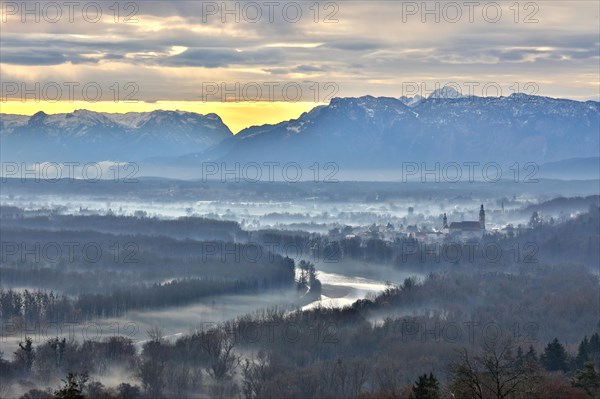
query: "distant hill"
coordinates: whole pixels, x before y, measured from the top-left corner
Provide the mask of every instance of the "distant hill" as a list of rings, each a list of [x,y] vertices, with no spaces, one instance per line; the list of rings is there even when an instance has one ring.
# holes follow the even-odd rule
[[[567,179],[600,179],[600,157],[588,157],[586,158],[575,158],[563,160],[555,162],[547,163],[540,165],[540,177],[546,178]]]
[[[530,215],[535,211],[541,212],[544,214],[556,214],[565,213],[588,212],[591,206],[600,206],[600,195],[589,195],[591,196],[579,197],[558,197],[551,200],[535,204],[529,205],[521,210],[521,213],[526,216]]]
[[[250,127],[203,153],[178,158],[174,163],[182,165],[208,160],[241,161],[315,162],[337,162],[341,167],[356,169],[376,169],[397,167],[404,162],[494,161],[504,165],[517,161],[543,163],[578,157],[598,157],[600,149],[600,103],[592,101],[584,102],[518,94],[507,97],[443,97],[443,92],[429,98],[401,99],[381,97],[333,98],[328,106],[319,106],[295,119],[277,124]]]
[[[128,162],[154,156],[179,156],[187,153],[202,151],[233,135],[217,114],[200,115],[195,113],[176,111],[156,111],[144,113],[110,114],[81,110],[70,113],[49,115],[39,112],[32,116],[1,114],[0,121],[1,156],[3,161],[34,162],[52,161],[57,162],[82,162],[107,160]]]
[[[344,169],[374,169],[397,168],[404,162],[441,162],[494,161],[506,166],[515,161],[546,163],[543,172],[549,174],[568,169],[578,174],[589,171],[590,161],[569,161],[569,166],[548,163],[571,158],[598,157],[600,145],[600,103],[594,101],[580,102],[571,100],[516,94],[506,97],[464,97],[443,89],[426,98],[394,98],[386,97],[334,98],[328,105],[316,107],[298,118],[276,124],[250,127],[234,136],[216,114],[202,115],[187,112],[157,111],[149,113],[107,114],[84,111],[58,115],[37,114],[30,117],[2,115],[0,129],[3,160],[117,160],[132,161],[146,159],[148,164],[178,167],[195,166],[204,161],[239,162],[298,162],[306,165],[316,162],[334,162]]]

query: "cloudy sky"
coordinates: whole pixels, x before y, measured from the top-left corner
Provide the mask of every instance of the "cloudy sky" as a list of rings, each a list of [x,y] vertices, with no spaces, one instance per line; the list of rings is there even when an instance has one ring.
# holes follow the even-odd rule
[[[234,131],[250,125],[289,119],[335,96],[379,96],[426,95],[438,87],[450,85],[469,95],[509,95],[516,92],[586,100],[600,97],[600,40],[599,1],[459,2],[341,1],[334,2],[288,1],[199,2],[193,1],[78,2],[70,7],[61,1],[32,3],[24,10],[22,2],[2,1],[0,19],[2,100],[0,104],[3,113],[67,112],[80,108],[116,112],[176,109],[218,113]]]

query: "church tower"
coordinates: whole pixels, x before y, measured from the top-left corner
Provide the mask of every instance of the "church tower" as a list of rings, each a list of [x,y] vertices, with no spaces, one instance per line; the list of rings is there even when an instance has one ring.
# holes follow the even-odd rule
[[[445,212],[443,215],[443,229],[447,229],[448,228],[447,217]]]
[[[481,204],[481,206],[479,214],[479,218],[480,228],[483,230],[485,230],[485,213],[483,204]]]

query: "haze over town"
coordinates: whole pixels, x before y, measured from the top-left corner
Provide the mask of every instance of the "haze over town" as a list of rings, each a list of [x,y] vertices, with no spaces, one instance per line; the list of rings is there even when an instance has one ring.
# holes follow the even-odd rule
[[[598,2],[439,2],[431,1],[243,2],[229,1],[25,2],[1,1],[0,6],[0,398],[75,398],[108,399],[165,398],[556,399],[600,397],[600,45]]]

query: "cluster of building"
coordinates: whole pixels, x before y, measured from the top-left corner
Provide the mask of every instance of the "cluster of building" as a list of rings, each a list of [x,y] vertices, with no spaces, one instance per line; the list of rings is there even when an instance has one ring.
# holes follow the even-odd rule
[[[420,228],[415,225],[409,225],[403,228],[397,229],[390,223],[386,225],[373,225],[366,229],[358,232],[354,231],[344,235],[344,238],[352,238],[357,237],[366,240],[372,238],[377,238],[392,242],[400,238],[414,238],[421,241],[432,242],[443,241],[449,239],[456,241],[467,241],[477,239],[481,239],[486,231],[485,211],[483,203],[480,208],[478,221],[464,221],[448,223],[447,215],[443,213],[441,229],[434,228],[424,229]]]
[[[470,221],[452,222],[449,226],[446,214],[443,215],[443,225],[442,229],[445,234],[464,239],[482,238],[486,230],[485,223],[485,212],[483,203],[480,208],[478,221]]]

